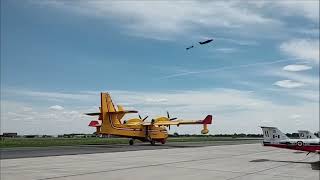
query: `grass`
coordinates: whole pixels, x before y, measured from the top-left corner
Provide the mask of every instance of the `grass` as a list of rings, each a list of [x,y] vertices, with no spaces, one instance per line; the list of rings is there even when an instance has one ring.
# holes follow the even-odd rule
[[[0,148],[21,147],[40,147],[59,146],[63,146],[86,145],[92,145],[115,144],[128,144],[128,138],[103,138],[92,137],[88,138],[2,138],[1,141]],[[231,141],[248,140],[252,140],[249,138],[242,138],[220,137],[216,137],[204,136],[202,137],[172,137],[168,138],[167,142],[193,142],[216,141]]]
[[[121,144],[128,143],[128,139],[122,138],[97,138],[94,137],[90,138],[2,138],[0,148],[17,147],[39,147],[58,146],[62,146],[81,145],[87,145],[108,144]]]

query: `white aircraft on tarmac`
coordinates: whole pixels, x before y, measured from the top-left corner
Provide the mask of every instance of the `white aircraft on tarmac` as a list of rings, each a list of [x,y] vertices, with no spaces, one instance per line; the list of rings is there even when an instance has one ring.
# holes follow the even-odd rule
[[[320,155],[320,139],[318,138],[312,139],[291,139],[288,137],[277,128],[275,127],[261,127],[263,132],[263,138],[264,136],[263,145],[266,146],[270,146],[280,148],[284,148],[288,149],[304,151],[308,152],[319,153]]]

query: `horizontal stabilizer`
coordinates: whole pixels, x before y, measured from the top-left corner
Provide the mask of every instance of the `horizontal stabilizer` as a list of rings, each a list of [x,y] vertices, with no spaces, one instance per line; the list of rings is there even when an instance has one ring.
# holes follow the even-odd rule
[[[111,114],[116,113],[138,113],[138,111],[132,110],[124,110],[126,111],[121,111],[111,112],[107,112]],[[91,116],[98,116],[102,113],[98,112],[96,113],[85,113],[86,115]]]
[[[126,110],[124,111],[119,111],[113,112],[109,112],[110,114],[115,113],[138,113],[138,111],[132,110]]]
[[[98,112],[96,113],[85,113],[86,115],[91,116],[98,116],[102,113]]]

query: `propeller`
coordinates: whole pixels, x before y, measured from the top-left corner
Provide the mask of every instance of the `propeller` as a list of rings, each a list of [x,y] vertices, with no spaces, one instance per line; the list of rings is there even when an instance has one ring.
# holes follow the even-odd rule
[[[170,121],[175,120],[178,118],[170,118],[170,115],[168,111],[167,112],[167,117]]]
[[[141,119],[143,121],[145,121],[148,117],[147,115],[146,117],[142,119],[143,118],[139,115],[141,114],[138,114],[140,120]]]

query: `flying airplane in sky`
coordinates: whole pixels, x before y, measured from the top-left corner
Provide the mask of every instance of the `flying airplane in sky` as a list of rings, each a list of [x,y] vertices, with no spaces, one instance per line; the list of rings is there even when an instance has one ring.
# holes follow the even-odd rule
[[[201,132],[202,134],[206,134],[209,132],[208,128],[208,124],[212,124],[212,115],[207,115],[204,120],[180,120],[176,118],[171,118],[167,111],[167,117],[160,117],[153,119],[149,122],[146,122],[147,117],[142,119],[141,116],[123,121],[121,121],[126,114],[131,113],[138,113],[138,111],[130,110],[124,110],[123,106],[119,105],[116,108],[113,103],[111,97],[108,93],[101,93],[101,101],[100,112],[94,113],[86,113],[86,115],[93,116],[98,116],[98,120],[94,120],[89,123],[89,126],[96,128],[96,134],[105,134],[118,136],[130,138],[129,143],[131,145],[133,145],[135,139],[140,140],[144,142],[149,142],[153,145],[157,142],[164,144],[168,136],[168,133],[166,127],[170,127],[172,124],[177,126],[182,125],[202,124],[203,128]]]
[[[288,149],[304,151],[309,152],[320,153],[320,143],[319,138],[317,139],[291,139],[289,138],[277,128],[275,127],[261,127],[263,132],[263,138],[264,136],[263,145],[266,146],[270,146],[280,148],[284,148]]]
[[[202,45],[204,44],[211,43],[209,42],[213,41],[213,39],[211,39],[204,41],[198,43]]]
[[[192,46],[187,47],[186,50],[188,50],[192,48],[194,48],[193,44]]]
[[[307,130],[298,130],[299,138],[302,139],[319,139],[319,138],[309,131]]]
[[[213,42],[213,39],[209,39],[204,41],[199,42],[200,45],[203,45],[211,42],[212,40]],[[190,46],[185,49],[188,50],[195,47],[194,46],[194,45]]]

